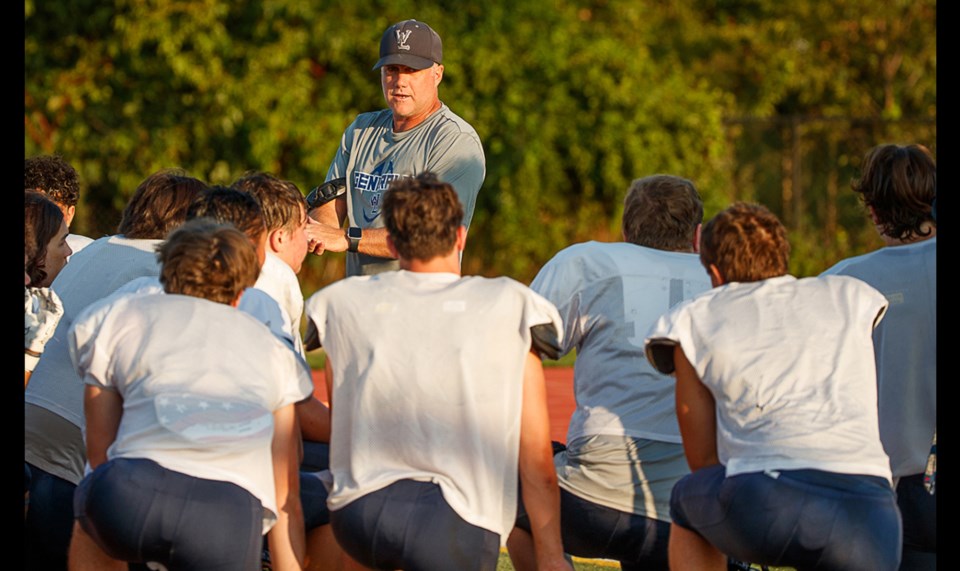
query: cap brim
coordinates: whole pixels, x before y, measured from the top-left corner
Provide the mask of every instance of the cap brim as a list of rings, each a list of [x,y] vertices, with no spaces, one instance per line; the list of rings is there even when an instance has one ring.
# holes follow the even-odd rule
[[[382,57],[371,69],[376,70],[386,65],[402,65],[417,70],[426,69],[433,66],[435,62],[430,59],[407,54],[393,54]]]

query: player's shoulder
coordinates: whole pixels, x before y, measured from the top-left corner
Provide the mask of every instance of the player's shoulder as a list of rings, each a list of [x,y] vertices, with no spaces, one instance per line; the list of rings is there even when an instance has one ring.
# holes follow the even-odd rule
[[[441,133],[452,136],[468,138],[475,140],[479,143],[479,136],[474,127],[468,122],[449,108],[445,103],[442,106],[427,123],[431,132],[436,136]]]
[[[856,270],[864,266],[872,266],[878,258],[878,253],[882,252],[882,250],[875,251],[851,257],[841,260],[820,274],[822,276],[832,276],[847,275],[851,272]]]
[[[854,275],[836,274],[821,274],[820,276],[808,278],[804,278],[801,282],[811,281],[820,284],[827,288],[838,290],[844,290],[853,291],[859,293],[878,293],[875,287],[859,276]]]
[[[375,275],[364,275],[344,277],[321,288],[309,296],[306,301],[307,308],[314,307],[318,304],[327,303],[330,299],[345,298],[356,298],[362,296],[370,287],[370,282],[380,274]]]
[[[512,278],[505,276],[488,277],[482,276],[463,276],[457,283],[457,287],[498,291],[505,293],[514,293],[524,295],[528,292],[532,291],[528,286]]]
[[[376,111],[364,112],[357,115],[347,130],[360,130],[372,127],[382,127],[387,126],[392,128],[392,112],[388,109],[383,109]]]

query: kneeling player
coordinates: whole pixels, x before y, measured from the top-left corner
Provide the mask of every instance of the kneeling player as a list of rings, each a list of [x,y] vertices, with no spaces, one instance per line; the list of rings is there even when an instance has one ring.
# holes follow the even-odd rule
[[[71,569],[126,569],[124,562],[140,562],[169,569],[259,569],[261,536],[268,531],[274,569],[300,569],[304,556],[304,535],[297,483],[299,437],[294,406],[312,393],[311,375],[300,359],[262,323],[235,308],[244,289],[253,285],[260,271],[256,251],[246,236],[232,226],[200,220],[186,224],[159,247],[160,277],[166,294],[118,295],[91,306],[78,317],[70,331],[71,354],[78,372],[85,382],[86,448],[91,470],[77,488],[74,500],[76,520],[70,555]]]
[[[459,259],[466,237],[463,210],[452,187],[428,174],[394,182],[382,202],[389,247],[401,262],[399,271],[344,279],[314,294],[306,303],[308,350],[322,344],[328,354],[327,375],[332,417],[330,464],[332,487],[328,501],[334,534],[345,551],[360,563],[375,568],[493,570],[515,517],[518,466],[541,569],[571,569],[563,557],[559,531],[558,490],[553,464],[540,352],[554,356],[562,329],[556,307],[526,287],[508,278],[461,277]]]
[[[726,555],[742,561],[803,569],[894,571],[899,563],[901,524],[892,488],[889,462],[879,440],[876,377],[871,333],[888,306],[884,296],[861,281],[847,277],[795,278],[787,273],[789,249],[784,228],[772,213],[760,206],[737,203],[719,214],[703,228],[700,257],[715,287],[661,317],[646,337],[647,356],[662,372],[676,372],[676,409],[686,457],[692,472],[677,483],[671,494],[670,569],[725,569]]]

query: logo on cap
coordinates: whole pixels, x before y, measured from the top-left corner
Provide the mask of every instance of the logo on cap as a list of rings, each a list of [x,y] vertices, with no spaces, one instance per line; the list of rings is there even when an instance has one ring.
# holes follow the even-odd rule
[[[409,45],[406,44],[406,42],[413,30],[396,30],[397,46],[399,50],[405,50],[409,51],[411,49]]]

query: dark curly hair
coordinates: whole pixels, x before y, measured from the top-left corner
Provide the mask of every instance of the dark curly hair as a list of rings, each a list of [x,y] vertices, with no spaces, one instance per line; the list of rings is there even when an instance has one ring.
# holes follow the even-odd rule
[[[932,230],[923,228],[925,223],[936,225],[932,210],[933,202],[936,196],[936,163],[930,151],[922,145],[905,145],[885,144],[875,147],[866,153],[861,170],[861,177],[851,182],[852,190],[859,194],[864,204],[871,209],[877,225],[883,235],[901,241],[909,241],[930,236]]]
[[[701,237],[700,259],[704,267],[716,266],[725,282],[754,282],[783,275],[788,272],[790,247],[784,226],[775,215],[762,205],[737,202],[722,211],[704,225]]]
[[[59,155],[40,155],[25,159],[25,169],[24,176],[25,188],[39,191],[45,193],[52,200],[62,207],[76,206],[79,200],[80,192],[79,178],[77,170]]]
[[[260,267],[256,252],[248,237],[231,224],[219,224],[208,218],[199,218],[187,222],[172,232],[167,240],[157,248],[157,257],[161,267],[159,279],[167,293],[187,295],[225,304],[233,302],[242,291],[254,285],[259,275]]]

